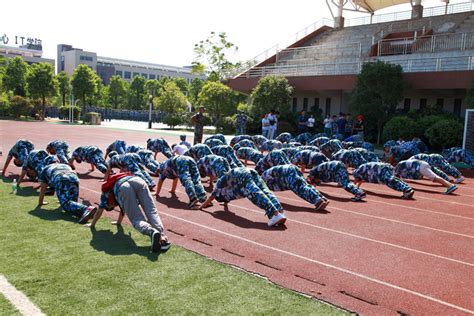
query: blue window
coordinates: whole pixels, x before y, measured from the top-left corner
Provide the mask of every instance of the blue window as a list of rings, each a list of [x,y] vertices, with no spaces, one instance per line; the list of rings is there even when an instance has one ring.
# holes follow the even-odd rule
[[[81,55],[80,58],[81,61],[91,61],[92,63],[93,59],[91,56],[87,56]]]
[[[155,80],[156,79],[156,75],[152,74],[150,74],[149,77],[150,80]]]
[[[117,70],[115,73],[115,75],[122,77],[123,77],[123,75],[122,71]]]
[[[124,78],[127,79],[131,79],[131,72],[127,71],[125,71],[124,74]]]

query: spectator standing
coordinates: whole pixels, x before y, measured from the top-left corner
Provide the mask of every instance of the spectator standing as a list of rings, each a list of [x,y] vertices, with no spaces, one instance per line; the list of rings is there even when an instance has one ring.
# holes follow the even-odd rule
[[[267,116],[270,126],[269,125],[268,137],[266,137],[270,140],[274,139],[277,131],[278,118],[276,113],[275,110],[272,109],[268,115]]]
[[[354,126],[354,133],[360,135],[362,138],[363,140],[364,134],[364,128],[365,128],[363,119],[364,119],[362,115],[358,115],[356,118],[356,122]]]
[[[344,138],[350,137],[353,133],[353,121],[350,113],[347,113],[346,116],[346,124]]]
[[[262,122],[261,120],[262,126],[262,136],[268,138],[269,134],[270,123],[268,119],[268,115],[270,114],[264,114],[266,115],[262,115]]]
[[[205,120],[204,116],[205,108],[202,106],[200,106],[197,113],[191,118],[192,122],[194,126],[194,144],[201,143],[202,141],[203,136],[204,120]]]
[[[329,137],[333,134],[332,133],[333,121],[331,117],[328,115],[327,115],[323,122],[324,128],[324,132],[328,138]]]
[[[330,137],[337,134],[338,132],[338,125],[336,124],[337,118],[336,114],[331,117],[332,121],[332,125],[331,130],[332,131],[330,135],[327,136]]]
[[[339,117],[336,122],[337,126],[337,133],[343,135],[345,134],[347,122],[345,116],[343,112],[339,113]]]
[[[312,134],[314,134],[315,130],[314,128],[315,126],[315,119],[313,114],[311,114],[307,121],[306,126],[307,124],[307,131],[311,133]]]
[[[307,129],[307,119],[305,111],[302,111],[299,116],[298,119],[298,125],[297,130],[299,135],[300,134],[305,133]]]
[[[236,117],[236,135],[244,135],[246,134],[246,130],[248,119],[248,117],[244,112],[240,111],[239,112]]]

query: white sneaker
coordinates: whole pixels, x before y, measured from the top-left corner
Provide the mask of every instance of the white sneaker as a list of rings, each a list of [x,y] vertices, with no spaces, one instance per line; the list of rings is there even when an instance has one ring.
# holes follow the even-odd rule
[[[461,176],[455,179],[454,183],[458,184],[461,183],[466,179],[461,175]]]
[[[276,226],[282,224],[284,224],[286,221],[286,216],[283,214],[279,212],[275,215],[273,215],[273,217],[269,220],[268,225],[269,227]]]

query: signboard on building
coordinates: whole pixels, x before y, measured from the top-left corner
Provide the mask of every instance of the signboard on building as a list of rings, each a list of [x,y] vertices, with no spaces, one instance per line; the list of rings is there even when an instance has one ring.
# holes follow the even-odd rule
[[[15,35],[8,35],[4,33],[4,35],[0,34],[0,44],[7,45],[14,45],[19,47],[33,50],[42,51],[42,40],[40,39],[31,37]]]

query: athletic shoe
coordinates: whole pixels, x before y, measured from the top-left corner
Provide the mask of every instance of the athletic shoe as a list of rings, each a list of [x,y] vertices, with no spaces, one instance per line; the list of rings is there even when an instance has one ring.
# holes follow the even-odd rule
[[[315,205],[315,211],[323,211],[329,203],[329,201],[327,199],[323,198]]]
[[[461,183],[466,179],[461,175],[461,176],[455,179],[454,183],[458,184]]]
[[[411,190],[403,193],[403,198],[406,199],[410,199],[412,198],[414,194],[414,190],[412,188]]]
[[[163,253],[167,252],[171,246],[171,243],[169,241],[165,241],[161,243],[160,244],[160,251]]]
[[[268,225],[269,227],[276,226],[282,224],[284,224],[286,221],[286,216],[279,212],[277,214],[273,215],[273,217],[269,220]]]
[[[161,247],[160,246],[161,233],[156,230],[152,232],[151,239],[151,250],[154,254],[155,253],[159,252]]]
[[[356,202],[362,201],[362,199],[366,198],[366,194],[364,193],[362,194],[358,194],[354,196],[356,197],[351,198],[351,201]]]
[[[188,207],[191,209],[195,209],[196,207],[197,202],[198,204],[198,200],[196,199],[194,200],[193,200],[188,203]]]
[[[459,188],[455,185],[450,186],[447,190],[446,188],[445,194],[449,194],[454,192],[454,191],[458,189]]]
[[[79,224],[86,224],[89,220],[95,213],[97,209],[97,208],[93,206],[89,206],[84,212],[79,220]]]

